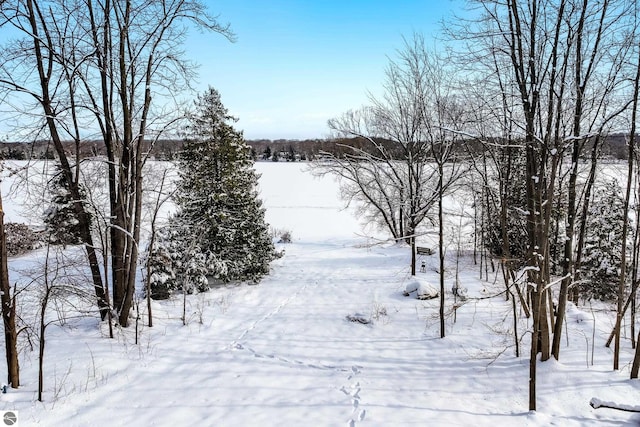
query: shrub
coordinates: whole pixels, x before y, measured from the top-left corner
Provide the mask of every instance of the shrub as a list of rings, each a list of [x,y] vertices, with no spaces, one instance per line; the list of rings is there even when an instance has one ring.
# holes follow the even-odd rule
[[[292,239],[291,232],[287,230],[284,230],[280,232],[279,239],[278,243],[291,243],[292,241]]]
[[[5,231],[7,247],[7,252],[8,256],[16,256],[32,250],[42,247],[43,243],[43,232],[34,230],[24,224],[14,223],[5,223]]]

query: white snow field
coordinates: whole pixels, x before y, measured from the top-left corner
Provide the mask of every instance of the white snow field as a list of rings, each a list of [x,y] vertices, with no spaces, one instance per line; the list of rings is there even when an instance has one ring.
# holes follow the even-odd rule
[[[313,177],[302,163],[258,163],[262,196],[267,208],[267,219],[274,228],[291,230],[293,243],[277,245],[286,255],[273,263],[272,273],[258,285],[234,285],[187,297],[187,326],[181,324],[183,297],[153,303],[154,327],[146,327],[146,310],[142,305],[140,344],[135,345],[135,327],[116,331],[116,339],[107,338],[107,328],[95,316],[56,322],[47,329],[44,402],[37,402],[37,341],[31,348],[23,341],[21,356],[21,388],[0,395],[0,410],[18,411],[19,426],[537,426],[640,426],[640,414],[589,406],[591,398],[627,406],[640,404],[640,380],[628,380],[632,354],[629,337],[624,336],[620,372],[612,371],[612,350],[603,347],[614,321],[614,314],[601,305],[592,313],[589,306],[571,307],[560,360],[538,363],[538,411],[528,412],[529,345],[528,322],[523,316],[518,325],[522,355],[515,356],[510,300],[505,302],[499,278],[489,270],[489,280],[483,280],[468,250],[460,259],[459,280],[469,299],[454,312],[451,288],[455,278],[456,246],[452,239],[447,249],[446,338],[439,338],[438,299],[423,300],[402,296],[410,281],[408,247],[382,243],[363,230],[351,209],[344,210],[334,179]],[[39,251],[11,260],[11,281],[18,281],[28,265],[43,254]],[[418,272],[420,280],[438,285],[437,255],[425,256],[426,272]],[[6,194],[5,204],[17,203],[18,196]],[[34,322],[37,314],[22,313],[26,320]],[[21,210],[9,206],[10,217]]]

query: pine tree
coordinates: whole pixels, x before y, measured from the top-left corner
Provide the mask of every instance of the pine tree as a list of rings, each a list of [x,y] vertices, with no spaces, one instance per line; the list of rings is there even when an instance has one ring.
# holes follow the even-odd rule
[[[60,166],[56,164],[56,172],[48,184],[48,188],[51,195],[51,204],[44,213],[44,220],[51,244],[73,245],[82,243],[81,231],[75,209],[74,205],[74,201],[69,190],[69,186],[61,172]],[[86,190],[81,187],[81,196],[86,199]]]
[[[581,294],[587,299],[595,298],[604,301],[613,301],[617,298],[621,261],[621,245],[623,221],[621,214],[624,208],[623,191],[615,179],[595,190],[587,222],[587,235],[585,242],[584,254],[581,269],[582,276],[587,282],[581,286]]]
[[[186,139],[178,164],[179,178],[176,194],[177,213],[171,220],[171,231],[158,243],[169,258],[179,287],[188,291],[196,289],[200,291],[207,290],[209,279],[226,282],[234,280],[258,281],[269,272],[269,264],[277,255],[264,217],[265,212],[257,190],[258,176],[254,170],[249,148],[240,132],[234,129],[231,123],[236,121],[222,104],[219,93],[211,87],[195,102],[196,109],[186,130]]]
[[[153,247],[147,249],[147,257],[146,262],[148,265],[150,274],[149,283],[151,298],[159,300],[169,298],[172,289],[179,289],[176,279],[176,274],[175,267],[179,252],[171,244],[176,241],[169,235],[173,230],[169,227],[158,229]]]
[[[485,231],[485,243],[487,248],[494,257],[505,257],[502,225],[500,219],[500,206],[495,206],[493,201],[503,198],[502,203],[507,205],[506,233],[509,243],[509,252],[511,259],[523,264],[527,253],[526,202],[525,153],[516,153],[504,152],[502,161],[506,163],[506,156],[513,156],[510,160],[510,180],[503,183],[504,188],[486,188],[493,193],[483,201],[487,223]]]

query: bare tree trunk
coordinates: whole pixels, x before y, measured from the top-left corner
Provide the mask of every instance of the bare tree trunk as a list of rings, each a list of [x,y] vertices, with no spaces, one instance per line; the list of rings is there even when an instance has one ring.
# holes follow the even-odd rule
[[[442,163],[443,159],[438,159],[438,170],[439,174],[438,187],[439,196],[438,205],[439,239],[439,269],[440,291],[440,305],[439,309],[440,325],[440,337],[445,338],[445,285],[444,281],[445,277],[445,259],[444,236],[444,228],[443,199],[442,186],[443,174],[444,172]]]
[[[533,320],[530,351],[529,370],[529,410],[536,410],[537,406],[537,397],[536,393],[537,377],[537,356],[539,347],[538,343],[540,334],[539,330],[540,314],[539,310],[534,308],[533,313]],[[531,306],[535,307],[539,305],[539,295],[535,292],[531,292],[532,296]]]
[[[637,345],[635,351],[634,359],[633,359],[630,377],[632,379],[638,379],[640,368],[640,345]],[[637,338],[638,342],[640,342],[640,331]]]
[[[640,51],[639,53],[634,91],[633,108],[632,117],[633,117],[631,138],[635,140],[635,122],[638,105],[638,95],[640,83]],[[636,341],[636,349],[631,366],[630,379],[637,379],[640,368],[640,332],[638,332],[638,337]],[[629,297],[633,301],[634,309],[635,307],[635,299],[638,288],[638,281],[633,282],[633,288]],[[620,334],[620,328],[618,324],[618,317],[616,317],[616,324],[615,331],[618,337]],[[631,321],[634,322],[633,315]]]
[[[7,367],[7,380],[13,389],[20,387],[19,368],[17,342],[15,294],[12,296],[8,273],[8,261],[5,230],[4,225],[4,213],[1,194],[0,195],[0,287],[1,295],[0,300],[2,304],[2,312],[4,328],[5,348]]]
[[[410,237],[411,257],[411,276],[415,276],[416,274],[416,241],[415,232],[412,232],[412,236]]]
[[[622,317],[624,318],[626,312],[633,303],[634,301],[635,295],[640,285],[640,281],[635,281],[632,286],[631,292],[627,297],[622,309]],[[611,346],[611,342],[615,339],[617,328],[615,324],[609,336],[605,345],[607,348]]]
[[[504,259],[501,263],[501,268],[503,275],[503,279],[506,285],[506,292],[510,294],[510,298],[512,302],[512,313],[514,332],[514,341],[516,357],[520,357],[520,352],[518,331],[518,327],[517,304],[516,297],[511,290],[511,286],[515,286],[517,289],[517,285],[515,282],[511,282],[510,277],[511,273],[509,269],[505,265]]]
[[[149,254],[153,250],[157,233],[156,228],[157,219],[161,206],[164,202],[162,199],[163,191],[167,174],[167,170],[165,169],[162,176],[158,193],[153,211],[150,225],[151,229],[148,247]],[[145,285],[146,299],[148,314],[148,326],[153,328],[153,319],[151,299],[151,282],[150,278],[151,272],[151,265],[147,261],[145,279]]]
[[[45,258],[44,273],[44,294],[40,302],[40,313],[39,336],[38,374],[38,401],[43,402],[44,371],[44,357],[46,341],[46,336],[45,338],[47,324],[45,316],[52,289],[49,282],[49,250],[50,246],[47,244],[47,253]]]

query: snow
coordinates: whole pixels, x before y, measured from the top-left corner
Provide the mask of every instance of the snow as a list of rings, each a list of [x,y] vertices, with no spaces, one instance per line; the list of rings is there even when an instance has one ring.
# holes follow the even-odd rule
[[[602,400],[595,398],[591,398],[590,404],[593,408],[597,409],[603,407],[612,408],[616,408],[620,410],[628,411],[633,412],[640,412],[640,405],[635,406],[633,405],[629,405],[621,404],[614,402],[600,401]]]
[[[423,278],[415,277],[407,280],[404,295],[407,296],[414,292],[416,293],[415,297],[419,299],[430,299],[435,298],[439,296],[439,290],[433,285]]]
[[[419,280],[415,279],[411,280],[410,279],[405,287],[405,296],[409,296],[411,293],[415,292],[419,289],[420,285],[421,284]]]
[[[107,328],[93,316],[52,323],[47,330],[44,402],[37,402],[37,345],[31,351],[23,340],[21,356],[21,388],[0,395],[0,410],[17,410],[21,426],[132,426],[368,426],[477,426],[520,425],[533,426],[638,425],[639,414],[589,406],[592,398],[627,406],[639,405],[640,381],[628,379],[632,354],[628,336],[623,337],[620,372],[612,371],[612,350],[603,347],[615,319],[612,311],[585,306],[571,307],[560,360],[538,363],[538,411],[528,411],[529,321],[520,318],[521,357],[515,357],[511,319],[511,301],[505,301],[498,273],[480,280],[479,268],[465,251],[459,260],[458,283],[467,290],[467,300],[452,311],[454,298],[450,291],[455,280],[455,246],[448,249],[446,279],[446,338],[439,338],[438,299],[419,300],[402,296],[414,280],[409,274],[410,253],[407,246],[375,244],[380,240],[362,228],[351,210],[344,210],[334,179],[312,177],[301,163],[257,163],[268,220],[274,228],[291,230],[293,243],[278,245],[286,254],[272,264],[272,273],[258,285],[233,285],[186,297],[187,326],[182,326],[182,297],[153,303],[154,328],[146,327],[146,310],[143,303],[139,344],[135,344],[135,327],[117,331],[114,339],[107,338]],[[43,251],[10,260],[11,281],[18,281],[36,264]],[[436,256],[422,256],[429,268],[417,275],[418,284],[439,283]],[[357,314],[370,321],[366,324],[347,320]],[[16,204],[8,209],[13,217],[23,211]],[[35,322],[36,316],[25,314],[25,319]]]
[[[577,323],[581,323],[590,319],[591,319],[591,315],[584,311],[578,308],[571,302],[567,302],[566,313],[567,320]]]

